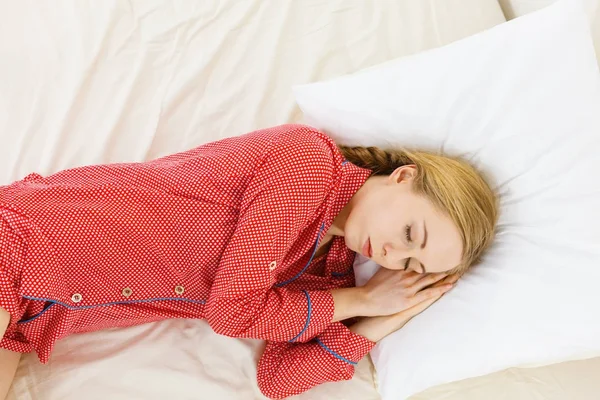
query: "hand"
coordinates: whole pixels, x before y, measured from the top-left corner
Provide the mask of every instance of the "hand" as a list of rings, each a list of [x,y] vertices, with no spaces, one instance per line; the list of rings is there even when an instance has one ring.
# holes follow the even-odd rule
[[[452,288],[452,284],[445,283],[434,287],[428,287],[445,278],[449,277],[447,273],[442,273],[420,274],[413,271],[391,270],[384,268],[380,268],[366,284],[362,288],[365,301],[363,316],[379,316],[395,314],[402,311],[410,308],[424,301],[435,298],[440,296]]]
[[[378,342],[385,337],[401,328],[412,318],[425,310],[443,296],[444,293],[428,298],[401,312],[387,316],[367,317],[354,324],[350,328],[351,331],[368,339],[374,342]],[[431,287],[435,288],[439,288],[449,284],[453,284],[459,279],[459,275],[451,275],[437,282]]]

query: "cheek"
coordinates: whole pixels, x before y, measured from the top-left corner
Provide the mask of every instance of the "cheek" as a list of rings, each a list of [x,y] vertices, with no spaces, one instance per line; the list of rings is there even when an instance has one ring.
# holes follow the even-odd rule
[[[401,209],[402,205],[401,196],[390,190],[383,190],[363,199],[356,203],[346,222],[345,229],[345,234],[352,237],[367,234],[383,237],[391,236],[401,229],[404,214]]]
[[[352,215],[353,219],[363,226],[378,226],[386,213],[386,209],[387,205],[381,203],[380,199],[376,198],[370,198],[372,199],[367,199],[356,206],[353,212],[354,215]],[[350,215],[349,218],[350,221]]]
[[[411,213],[411,209],[403,199],[404,198],[400,195],[394,193],[382,200],[378,207],[382,224],[388,226],[396,227],[395,230],[401,229],[398,227],[405,224],[407,216]]]
[[[345,233],[345,236],[357,239],[361,239],[357,236],[364,234],[364,231],[368,231],[373,224],[372,223],[376,217],[374,210],[378,207],[375,207],[372,199],[366,198],[355,204],[346,221],[344,229]]]

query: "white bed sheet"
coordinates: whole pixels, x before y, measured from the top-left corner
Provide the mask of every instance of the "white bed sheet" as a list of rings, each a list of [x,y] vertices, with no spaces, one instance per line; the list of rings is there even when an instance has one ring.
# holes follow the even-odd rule
[[[123,329],[115,329],[83,334],[73,335],[57,343],[50,365],[44,366],[28,354],[22,360],[8,400],[80,400],[122,400],[207,399],[264,399],[255,382],[256,363],[263,345],[260,340],[234,339],[214,334],[205,321],[191,320],[169,320]],[[379,396],[373,385],[372,365],[366,357],[360,364],[354,379],[348,382],[325,384],[296,398],[300,400],[336,399],[343,400],[378,400]]]
[[[209,141],[298,119],[300,115],[291,92],[291,85],[333,77],[401,56],[450,42],[504,21],[504,17],[496,0],[301,0],[104,0],[100,2],[19,0],[0,0],[0,138],[4,144],[0,150],[0,184],[22,177],[32,170],[45,174],[81,164],[144,160],[153,158]]]
[[[202,143],[301,118],[290,89],[291,85],[329,78],[455,40],[504,21],[497,0],[202,0],[108,0],[84,3],[79,0],[21,1],[0,0],[0,156],[0,185],[18,179],[33,171],[44,174],[83,164],[146,160],[185,149]],[[23,357],[9,398],[21,400],[72,399],[213,399],[262,399],[255,382],[255,364],[262,346],[261,341],[233,339],[215,335],[204,321],[172,320],[135,327],[75,335],[58,342],[49,365],[43,367],[32,353]],[[572,367],[552,366],[550,372],[541,369],[506,372],[430,389],[414,399],[586,399],[596,388],[586,384],[600,362],[592,360]],[[301,399],[378,399],[368,358],[363,359],[353,381],[323,385],[297,398]],[[548,395],[539,387],[546,387],[555,397]]]

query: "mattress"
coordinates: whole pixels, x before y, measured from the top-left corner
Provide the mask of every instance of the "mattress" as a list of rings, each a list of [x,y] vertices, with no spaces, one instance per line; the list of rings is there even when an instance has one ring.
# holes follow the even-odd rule
[[[185,0],[107,0],[93,3],[70,0],[48,2],[4,0],[0,2],[0,135],[0,184],[9,183],[35,171],[43,175],[79,165],[148,160],[215,140],[282,123],[302,120],[293,98],[291,86],[345,74],[388,60],[452,42],[505,21],[497,0],[220,0],[189,1]],[[24,354],[8,398],[21,400],[86,399],[262,399],[255,380],[256,364],[263,345],[262,341],[230,338],[214,334],[205,321],[176,319],[127,328],[73,335],[58,342],[48,365],[41,365],[34,354]],[[413,399],[584,399],[592,393],[600,393],[591,380],[593,368],[600,368],[598,360],[526,370],[513,370],[429,389]],[[378,400],[376,375],[368,356],[357,365],[355,377],[351,381],[325,384],[295,398],[302,399]]]

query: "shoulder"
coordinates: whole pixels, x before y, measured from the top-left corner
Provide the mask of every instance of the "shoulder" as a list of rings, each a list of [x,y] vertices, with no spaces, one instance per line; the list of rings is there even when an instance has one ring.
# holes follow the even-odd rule
[[[289,172],[289,170],[301,165],[310,170],[315,170],[319,168],[332,169],[341,164],[343,158],[334,141],[324,133],[312,127],[298,124],[286,124],[253,131],[241,135],[228,137],[217,141],[206,143],[188,151],[183,158],[180,153],[163,158],[166,163],[180,158],[197,160],[216,174],[235,177],[244,176],[251,177],[261,172],[271,173],[280,169],[288,169],[279,173]]]
[[[330,169],[342,163],[343,159],[334,141],[324,133],[310,126],[297,124],[288,124],[275,127],[269,129],[271,137],[270,146],[264,157],[282,166],[301,165],[308,170]]]
[[[332,140],[323,132],[311,126],[299,124],[285,124],[270,128],[275,138],[279,139],[283,143],[291,142],[294,143],[300,142],[318,143],[324,145],[334,144]]]
[[[290,201],[301,201],[307,206],[314,207],[313,200],[319,202],[330,193],[341,172],[343,159],[334,142],[325,134],[308,125],[283,125],[251,133],[263,136],[262,142],[263,147],[261,156],[253,173],[252,184],[248,193],[268,193],[275,198],[285,197]]]

